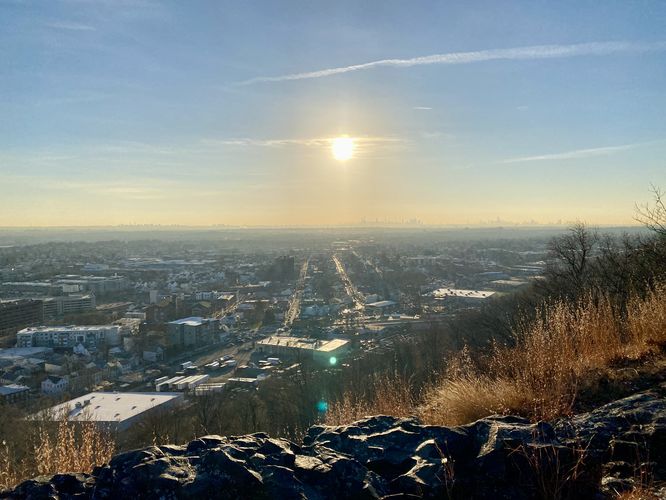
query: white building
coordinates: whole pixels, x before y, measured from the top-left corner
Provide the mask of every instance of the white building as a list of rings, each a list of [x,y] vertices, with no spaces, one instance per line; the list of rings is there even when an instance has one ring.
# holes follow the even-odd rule
[[[106,325],[102,326],[51,326],[29,327],[19,331],[17,334],[17,347],[40,347],[63,348],[73,348],[80,344],[87,348],[92,348],[104,345],[112,346],[119,345],[121,341],[121,327],[116,325]]]
[[[112,276],[90,276],[68,275],[57,276],[56,284],[66,286],[68,291],[91,292],[99,296],[128,289],[131,285],[129,280],[125,277],[116,275]]]
[[[94,422],[102,426],[120,431],[124,430],[154,411],[171,409],[184,403],[183,393],[159,393],[153,392],[141,393],[93,392],[42,411],[32,416],[33,420],[59,420],[65,416],[69,421]]]
[[[257,342],[257,350],[262,353],[288,357],[300,357],[313,359],[333,365],[348,353],[350,346],[349,341],[343,339],[325,340],[320,340],[305,338],[273,336]]]
[[[370,314],[386,314],[395,310],[399,306],[396,302],[389,300],[384,300],[364,304],[366,311]]]
[[[441,288],[433,291],[431,294],[435,300],[448,301],[463,304],[474,304],[488,299],[497,293],[494,291],[455,289],[451,288]]]
[[[94,310],[96,306],[95,296],[91,294],[78,294],[71,295],[51,297],[43,299],[43,312],[45,318]]]
[[[66,391],[69,386],[69,380],[65,377],[49,376],[41,382],[41,392],[47,395],[57,395],[61,394]]]

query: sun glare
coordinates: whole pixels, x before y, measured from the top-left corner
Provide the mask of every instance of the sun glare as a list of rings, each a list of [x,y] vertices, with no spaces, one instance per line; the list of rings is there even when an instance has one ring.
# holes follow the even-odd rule
[[[351,159],[353,155],[354,151],[354,142],[352,138],[342,136],[333,139],[332,144],[332,153],[334,158],[339,161],[345,161]]]

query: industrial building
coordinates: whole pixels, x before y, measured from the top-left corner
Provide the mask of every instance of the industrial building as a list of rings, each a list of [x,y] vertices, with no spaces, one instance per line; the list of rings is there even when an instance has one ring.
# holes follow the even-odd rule
[[[274,355],[294,358],[313,359],[317,361],[334,365],[347,354],[350,348],[350,342],[342,339],[326,340],[319,340],[307,338],[276,336],[272,336],[257,343],[257,351],[269,355]]]
[[[454,304],[464,305],[477,304],[482,301],[486,300],[493,296],[496,292],[494,291],[488,291],[470,290],[447,288],[441,288],[433,291],[431,294],[435,300],[444,301]]]
[[[398,305],[396,302],[389,300],[383,300],[365,304],[365,310],[370,314],[379,314],[384,315],[393,312],[397,309]]]
[[[121,431],[128,428],[152,412],[175,408],[184,402],[183,393],[159,393],[153,392],[141,393],[125,392],[121,393],[113,392],[93,392],[52,407],[33,415],[32,420],[58,420],[65,417],[70,421],[93,422],[110,429]]]
[[[210,375],[193,375],[189,376],[177,376],[169,379],[156,381],[156,392],[162,392],[170,390],[175,390],[182,391],[195,389],[198,385],[205,384],[210,379]]]
[[[72,348],[80,344],[87,348],[96,348],[103,345],[110,346],[120,345],[121,341],[121,327],[116,325],[108,325],[104,326],[49,326],[29,327],[19,331],[17,334],[17,347],[40,347],[63,348]]]

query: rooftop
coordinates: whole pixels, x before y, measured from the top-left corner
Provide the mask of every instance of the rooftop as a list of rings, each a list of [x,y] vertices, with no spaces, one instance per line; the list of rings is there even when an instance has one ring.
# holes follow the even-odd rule
[[[432,295],[436,298],[457,297],[462,298],[485,299],[490,297],[497,292],[491,291],[465,290],[461,289],[441,288],[432,292]]]
[[[340,339],[328,340],[320,340],[296,337],[272,336],[258,342],[259,345],[278,345],[298,349],[316,350],[322,352],[328,352],[333,351],[348,344],[349,340]]]
[[[28,391],[29,387],[23,385],[13,384],[4,385],[0,386],[0,396],[4,397],[12,394],[17,393]]]
[[[111,329],[120,329],[120,327],[116,325],[106,325],[84,326],[77,326],[72,325],[68,326],[46,326],[28,327],[21,330],[18,333],[58,332],[64,331],[87,332],[92,332],[104,329],[104,330]]]
[[[366,307],[373,307],[380,308],[393,306],[397,304],[396,302],[388,300],[382,300],[384,301],[379,301],[367,304],[366,303]]]
[[[185,325],[192,326],[199,326],[203,324],[206,320],[204,318],[200,317],[192,316],[194,317],[189,317],[176,320],[169,322],[171,324]]]
[[[28,358],[43,355],[53,354],[53,349],[48,347],[19,347],[17,348],[12,348],[0,349],[0,359],[7,359]]]
[[[181,393],[154,392],[138,393],[126,392],[122,393],[112,392],[93,392],[54,406],[35,415],[36,418],[52,416],[56,418],[66,414],[69,421],[121,422],[136,416],[151,409],[183,397]]]

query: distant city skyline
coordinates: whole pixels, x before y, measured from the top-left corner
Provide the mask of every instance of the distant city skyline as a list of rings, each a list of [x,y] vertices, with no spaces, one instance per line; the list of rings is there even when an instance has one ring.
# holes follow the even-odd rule
[[[363,220],[416,221],[424,225],[474,225],[488,221],[546,224],[579,220],[601,225],[634,225],[634,205],[650,201],[650,183],[666,189],[666,4],[662,2],[460,2],[344,1],[327,3],[277,2],[163,2],[155,0],[56,0],[49,2],[0,0],[0,227],[140,225],[320,226],[361,224]]]

